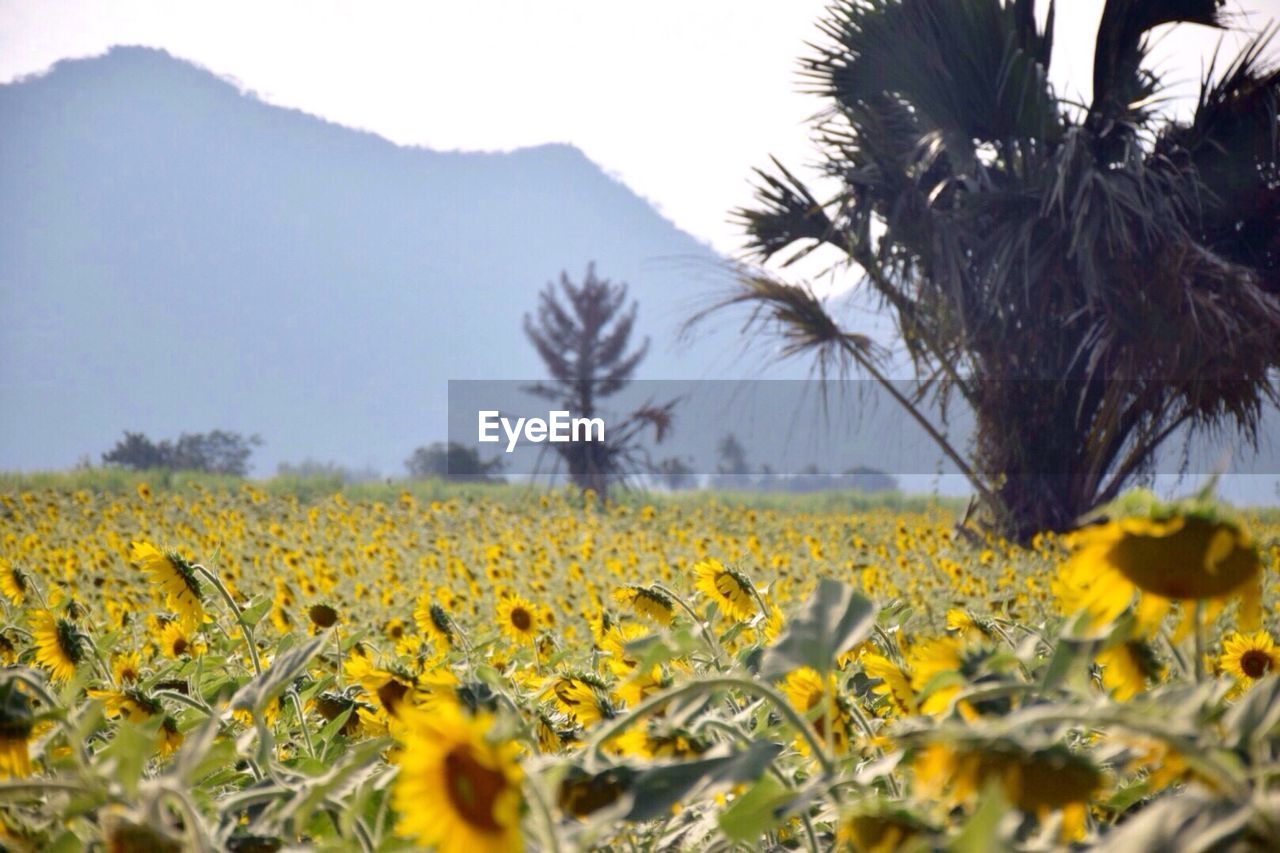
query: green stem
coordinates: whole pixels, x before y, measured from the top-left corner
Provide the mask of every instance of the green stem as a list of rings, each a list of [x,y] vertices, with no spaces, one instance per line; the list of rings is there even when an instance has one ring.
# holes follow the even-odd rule
[[[0,799],[4,799],[8,794],[18,794],[26,792],[42,795],[50,791],[56,791],[78,793],[84,793],[87,789],[77,783],[59,780],[51,780],[30,779],[17,781],[0,781]]]
[[[242,631],[256,676],[260,676],[263,672],[256,647],[256,641],[252,627],[247,622],[241,609],[225,586],[215,574],[201,564],[196,564],[192,567],[201,573],[214,586],[233,613]]]
[[[1203,599],[1196,599],[1193,617],[1195,623],[1193,627],[1194,639],[1194,666],[1195,682],[1200,685],[1205,679],[1204,661],[1206,646],[1205,604]]]
[[[218,716],[217,714],[210,706],[196,698],[174,691],[161,690],[152,694],[154,698],[161,698],[180,703],[192,708],[199,710],[211,718]]]
[[[740,743],[751,744],[751,739],[748,735],[729,723],[715,718],[709,718],[700,722],[698,730],[711,729],[727,734]],[[819,849],[814,829],[807,809],[800,811],[799,816],[805,830],[808,848],[813,853],[818,853]],[[767,769],[784,787],[791,790],[795,790],[795,784],[771,761]]]
[[[560,849],[559,839],[555,827],[555,822],[549,805],[543,795],[542,791],[535,781],[531,780],[526,789],[529,795],[528,800],[537,814],[544,838],[545,850],[551,853],[559,853]]]
[[[708,625],[678,593],[663,584],[655,583],[651,586],[658,591],[669,596],[684,610],[698,627],[718,669],[723,669],[723,651],[718,642],[711,633]]]
[[[296,690],[290,689],[288,694],[298,717],[299,725],[302,731],[309,753],[312,758],[316,757],[315,747],[311,737],[300,698]]]

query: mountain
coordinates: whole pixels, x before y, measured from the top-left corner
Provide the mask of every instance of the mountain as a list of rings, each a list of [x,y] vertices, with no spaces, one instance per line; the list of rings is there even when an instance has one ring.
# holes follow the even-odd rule
[[[117,47],[102,57],[61,62],[45,74],[0,87],[0,431],[0,470],[67,467],[86,454],[95,461],[128,428],[160,438],[218,427],[263,435],[254,471],[269,474],[279,461],[332,460],[398,475],[413,446],[443,437],[448,378],[533,379],[543,374],[519,325],[542,286],[565,269],[577,281],[591,259],[602,276],[627,281],[640,304],[639,333],[654,339],[642,376],[702,377],[726,366],[711,344],[680,350],[674,332],[716,274],[717,256],[570,145],[548,145],[506,153],[443,152],[408,147],[257,100],[227,81],[159,50]]]

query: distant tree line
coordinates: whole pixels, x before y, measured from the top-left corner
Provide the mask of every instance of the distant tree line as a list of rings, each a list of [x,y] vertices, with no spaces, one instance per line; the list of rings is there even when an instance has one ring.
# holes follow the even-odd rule
[[[436,442],[426,446],[417,448],[405,463],[409,476],[414,479],[440,478],[445,480],[488,483],[503,482],[500,472],[504,465],[501,459],[483,460],[478,451],[456,442]]]
[[[102,455],[102,463],[107,466],[138,470],[162,469],[176,471],[192,471],[243,477],[249,472],[249,461],[254,448],[263,445],[261,437],[255,434],[247,437],[239,433],[222,430],[213,430],[206,433],[182,433],[175,442],[167,439],[156,442],[142,433],[125,431],[124,436],[112,449]]]
[[[766,464],[754,471],[747,459],[746,449],[735,435],[727,434],[717,444],[718,463],[715,475],[711,479],[712,488],[727,490],[803,493],[840,490],[873,493],[899,490],[899,484],[893,476],[880,470],[865,466],[856,466],[837,474],[820,470],[816,464],[810,464],[796,474],[780,474]]]

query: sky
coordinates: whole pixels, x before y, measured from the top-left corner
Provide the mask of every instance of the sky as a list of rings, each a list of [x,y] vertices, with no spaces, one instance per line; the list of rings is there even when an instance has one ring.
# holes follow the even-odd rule
[[[550,142],[569,142],[656,206],[680,227],[728,254],[740,248],[741,234],[729,221],[728,211],[751,201],[750,172],[773,154],[802,174],[814,158],[805,120],[822,106],[819,98],[801,93],[796,69],[828,0],[651,0],[644,4],[606,0],[493,0],[488,2],[288,0],[110,0],[0,0],[0,83],[46,70],[59,59],[100,54],[116,43],[159,47],[234,80],[263,99],[383,136],[396,143],[445,150],[504,150]],[[1051,77],[1060,92],[1087,99],[1093,35],[1104,0],[1067,0],[1060,4]],[[1205,28],[1185,27],[1160,41],[1152,57],[1185,94],[1192,91],[1221,34]],[[1280,17],[1280,0],[1233,0],[1228,5],[1252,31]],[[1224,54],[1244,40],[1228,34]]]

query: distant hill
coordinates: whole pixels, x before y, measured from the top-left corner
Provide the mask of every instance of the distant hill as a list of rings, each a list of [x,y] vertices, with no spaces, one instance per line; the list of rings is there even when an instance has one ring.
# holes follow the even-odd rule
[[[158,50],[118,47],[98,58],[60,62],[48,73],[0,89],[0,469],[66,467],[87,453],[95,460],[128,428],[161,437],[216,427],[261,433],[268,443],[255,457],[257,473],[271,473],[277,461],[311,458],[375,467],[394,475],[415,445],[443,436],[446,379],[541,376],[519,326],[538,289],[566,267],[575,280],[592,258],[603,276],[629,281],[641,304],[639,331],[655,339],[642,376],[703,377],[730,363],[707,343],[684,353],[673,348],[675,330],[713,274],[717,256],[570,145],[549,145],[506,153],[440,152],[403,146],[248,97],[231,83]]]

